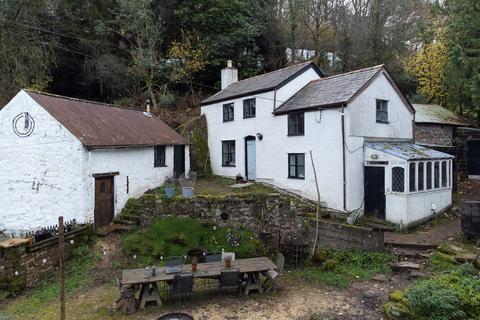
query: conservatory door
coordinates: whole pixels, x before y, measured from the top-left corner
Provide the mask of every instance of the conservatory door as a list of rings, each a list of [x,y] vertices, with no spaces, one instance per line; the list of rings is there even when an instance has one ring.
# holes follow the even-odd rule
[[[366,215],[374,216],[381,219],[385,219],[385,209],[386,205],[385,190],[385,168],[380,166],[366,166],[365,169],[364,190],[365,210]]]

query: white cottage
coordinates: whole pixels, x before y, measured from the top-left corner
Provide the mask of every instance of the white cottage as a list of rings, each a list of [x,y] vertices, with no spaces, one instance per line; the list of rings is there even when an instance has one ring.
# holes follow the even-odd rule
[[[290,191],[313,200],[317,199],[313,168],[310,156],[311,152],[317,173],[321,200],[326,207],[346,212],[360,210],[395,223],[406,225],[417,223],[449,207],[451,203],[451,156],[413,144],[414,128],[414,109],[401,92],[387,69],[382,65],[333,76],[325,77],[313,62],[307,62],[244,80],[238,81],[237,71],[229,61],[228,67],[222,70],[222,90],[202,102],[201,112],[206,116],[209,135],[208,141],[213,173],[232,177],[240,174],[250,180],[262,181]]]
[[[75,219],[79,222],[92,222],[97,226],[103,226],[111,222],[115,214],[119,212],[130,197],[137,197],[147,190],[161,185],[165,180],[189,170],[189,154],[187,141],[158,118],[142,111],[72,98],[22,90],[0,111],[0,232],[24,232],[55,224],[60,214],[67,220]]]

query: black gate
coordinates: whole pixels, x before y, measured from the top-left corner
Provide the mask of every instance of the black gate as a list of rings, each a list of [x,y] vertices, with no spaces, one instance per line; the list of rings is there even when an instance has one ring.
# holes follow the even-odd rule
[[[385,190],[385,168],[380,166],[377,167],[373,166],[366,166],[365,169],[364,190],[365,204],[365,214],[374,216],[381,219],[385,219],[385,209],[386,205]]]
[[[468,168],[468,175],[480,175],[480,140],[477,140],[473,141],[468,141],[468,146],[467,144],[468,152],[467,160]]]
[[[173,167],[174,174],[174,178],[179,178],[185,171],[185,146],[183,145],[175,145],[174,148],[174,169]]]

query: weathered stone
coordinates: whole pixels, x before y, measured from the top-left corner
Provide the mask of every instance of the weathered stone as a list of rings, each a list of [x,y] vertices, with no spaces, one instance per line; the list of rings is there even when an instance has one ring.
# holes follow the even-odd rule
[[[437,249],[438,251],[448,255],[457,255],[465,252],[465,251],[461,246],[461,245],[451,242],[443,242],[437,246]]]

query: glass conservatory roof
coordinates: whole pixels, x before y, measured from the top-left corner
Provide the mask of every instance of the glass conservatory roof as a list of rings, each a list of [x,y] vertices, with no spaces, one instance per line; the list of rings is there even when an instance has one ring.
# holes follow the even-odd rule
[[[419,145],[411,143],[389,142],[369,142],[365,145],[371,148],[405,160],[414,160],[437,159],[450,159],[454,158],[452,155],[432,149]]]

